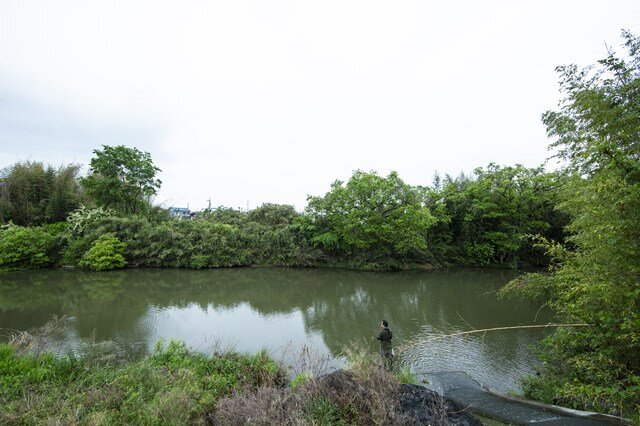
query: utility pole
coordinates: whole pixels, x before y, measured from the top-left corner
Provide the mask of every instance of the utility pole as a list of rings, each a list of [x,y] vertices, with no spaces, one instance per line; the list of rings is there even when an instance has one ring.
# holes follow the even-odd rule
[[[211,198],[208,198],[208,210],[211,210]]]

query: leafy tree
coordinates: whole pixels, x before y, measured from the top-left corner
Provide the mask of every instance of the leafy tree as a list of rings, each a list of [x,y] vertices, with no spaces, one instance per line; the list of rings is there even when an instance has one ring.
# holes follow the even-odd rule
[[[150,198],[156,194],[161,185],[161,181],[155,177],[160,170],[153,164],[150,154],[137,149],[120,145],[115,147],[103,145],[103,150],[93,150],[95,156],[91,159],[89,175],[80,180],[88,195],[92,197],[98,205],[114,209],[119,212],[127,214],[132,213],[138,213],[148,210],[150,206]]]
[[[16,164],[3,170],[0,176],[0,221],[11,221],[16,224],[24,226],[41,225],[45,223],[53,223],[65,220],[68,214],[79,206],[81,199],[81,195],[77,177],[79,166],[75,165],[64,166],[57,169],[39,162],[25,162]]]
[[[307,229],[312,235],[312,242],[339,255],[345,255],[364,263],[375,263],[415,261],[420,258],[420,254],[427,249],[427,231],[435,221],[428,208],[424,206],[423,191],[404,183],[394,171],[385,178],[371,172],[355,171],[347,184],[337,180],[332,184],[331,189],[324,197],[310,197],[306,213],[308,222]]]
[[[476,168],[473,176],[461,175],[454,179],[449,176],[436,181],[427,196],[427,203],[438,219],[438,223],[431,234],[435,248],[441,250],[446,258],[472,264],[512,264],[518,261],[525,261],[530,264],[541,264],[546,260],[542,252],[534,248],[533,240],[527,235],[541,235],[549,239],[563,240],[562,228],[568,221],[566,214],[557,211],[555,207],[559,200],[558,189],[566,179],[562,173],[547,173],[541,168],[527,168],[521,165],[511,166],[500,166],[491,164],[485,168]]]
[[[623,59],[612,52],[595,66],[580,70],[574,65],[559,67],[560,87],[564,97],[560,110],[545,112],[543,119],[559,157],[565,160],[567,169],[578,174],[565,186],[566,198],[561,207],[571,215],[570,240],[576,249],[573,253],[563,252],[562,263],[553,276],[544,278],[537,276],[510,284],[504,293],[512,293],[519,286],[523,293],[535,295],[548,294],[548,303],[567,321],[588,323],[590,327],[560,331],[547,340],[543,356],[544,363],[540,376],[529,380],[525,388],[528,395],[546,401],[620,414],[640,412],[640,278],[640,101],[640,39],[624,31],[623,36],[628,56]]]
[[[530,251],[531,243],[525,236],[532,235],[544,235],[553,238],[561,238],[566,215],[559,214],[555,209],[559,185],[563,182],[562,176],[554,173],[545,173],[542,168],[531,169],[518,165],[511,167],[501,167],[490,163],[486,170],[479,168],[474,172],[477,177],[467,188],[466,193],[469,199],[469,207],[464,218],[465,252],[472,261],[479,259],[479,263],[489,263],[494,262],[502,264],[516,261],[523,258],[524,251]],[[531,252],[527,253],[528,260],[534,260]],[[480,254],[473,253],[480,250]]]

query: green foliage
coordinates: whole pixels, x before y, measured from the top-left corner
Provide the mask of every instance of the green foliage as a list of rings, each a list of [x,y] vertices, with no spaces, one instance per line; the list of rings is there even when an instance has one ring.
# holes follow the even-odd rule
[[[310,401],[308,409],[308,417],[311,423],[315,425],[344,425],[346,423],[338,406],[327,397],[320,396]]]
[[[50,252],[55,238],[47,232],[41,227],[23,227],[15,225],[9,225],[0,229],[0,270],[8,271],[12,270],[29,269],[43,267],[51,264]]]
[[[537,302],[537,303],[555,300],[557,297],[556,281],[552,275],[539,273],[528,273],[519,276],[500,289],[498,293],[498,297],[503,300],[511,299],[515,300]]]
[[[491,163],[486,169],[476,168],[473,177],[462,175],[454,179],[447,175],[443,180],[437,175],[433,187],[427,194],[427,204],[436,214],[438,222],[430,236],[430,244],[441,252],[436,254],[447,260],[477,265],[498,264],[507,265],[522,261],[535,265],[548,263],[548,259],[543,250],[538,249],[528,236],[537,234],[550,239],[561,241],[563,237],[563,228],[568,219],[566,214],[555,209],[559,199],[559,189],[567,179],[562,173],[547,173],[541,168],[526,168],[520,165],[505,168]]]
[[[122,242],[112,234],[104,234],[92,243],[91,247],[84,255],[79,265],[87,266],[96,271],[102,271],[125,267],[126,263],[124,255],[126,244]]]
[[[51,264],[56,265],[60,264],[67,246],[68,236],[68,222],[59,222],[55,223],[42,225],[40,228],[52,237],[48,250],[48,254]]]
[[[267,226],[276,228],[291,225],[295,218],[299,216],[294,207],[290,205],[283,205],[266,203],[255,209],[248,212],[248,220]]]
[[[10,221],[18,225],[30,226],[63,221],[70,212],[79,206],[81,198],[77,177],[79,166],[75,165],[64,166],[56,169],[38,162],[25,162],[15,164],[5,169],[0,172],[0,223]]]
[[[481,265],[486,265],[491,263],[494,259],[494,249],[492,245],[488,243],[467,243],[463,245],[465,258],[465,262],[470,264]]]
[[[411,371],[408,367],[402,367],[396,372],[395,373],[396,378],[400,384],[410,384],[417,385],[418,381],[416,377]]]
[[[197,219],[165,222],[159,225],[145,224],[136,236],[137,242],[132,248],[132,257],[136,262],[150,266],[163,266],[197,268],[214,267],[229,267],[251,264],[251,248],[246,242],[244,234],[237,226]]]
[[[215,209],[206,211],[201,214],[200,217],[209,221],[222,223],[230,225],[240,226],[247,222],[247,213],[237,209],[220,206]]]
[[[150,199],[161,186],[161,180],[154,178],[160,170],[153,163],[149,153],[140,151],[136,148],[130,148],[120,145],[115,147],[103,145],[103,150],[93,150],[95,155],[90,162],[90,172],[88,176],[80,180],[80,182],[89,196],[101,207],[112,208],[121,213],[132,214],[148,211],[150,207]]]
[[[115,215],[111,212],[100,209],[82,209],[70,215],[67,245],[64,255],[64,264],[77,264],[95,241],[104,234],[112,234],[126,244],[125,258],[130,264],[153,267],[174,267],[198,269],[255,265],[308,266],[314,264],[314,250],[296,226],[279,222],[271,226],[250,220],[245,213],[239,214],[231,209],[215,210],[191,220],[178,220],[170,219],[157,221],[144,217]]]
[[[304,372],[297,375],[288,383],[288,387],[293,388],[291,389],[298,387],[307,383],[311,380],[311,376],[307,373]]]
[[[560,330],[545,340],[541,355],[543,363],[542,374],[526,378],[523,387],[526,395],[531,398],[559,405],[621,415],[637,415],[640,411],[640,376],[629,369],[628,362],[629,356],[620,356],[620,346],[611,348],[607,346],[612,339],[604,333],[587,329],[578,330]]]
[[[560,111],[545,112],[543,119],[560,158],[564,159],[568,170],[577,173],[564,187],[565,200],[560,207],[571,215],[569,242],[575,247],[575,252],[565,255],[552,278],[524,278],[532,284],[521,286],[525,294],[544,295],[538,288],[549,288],[549,302],[562,319],[587,323],[592,327],[569,331],[559,331],[547,340],[542,356],[544,361],[540,376],[527,381],[526,391],[528,395],[546,401],[617,414],[640,411],[640,269],[640,153],[638,146],[640,133],[640,40],[628,33],[623,33],[628,59],[620,58],[613,53],[593,67],[582,70],[573,65],[558,68],[564,99]],[[509,284],[513,289],[519,284]]]
[[[31,355],[19,356],[14,347],[4,344],[0,344],[0,401],[14,399],[23,397],[25,389],[49,383],[61,384],[66,381],[73,380],[77,372],[77,361],[71,357],[60,359],[55,358],[50,352],[40,356]]]
[[[66,248],[63,255],[63,262],[66,264],[78,264],[82,258],[90,249],[91,245],[95,243],[98,238],[105,234],[112,234],[128,246],[137,242],[136,237],[144,225],[150,225],[147,219],[135,217],[126,217],[118,216],[112,211],[101,208],[87,209],[83,207],[70,214],[67,221],[69,225],[67,235]]]
[[[421,255],[427,248],[427,231],[435,221],[428,208],[424,207],[421,189],[406,185],[394,171],[385,178],[373,173],[356,171],[345,185],[342,181],[335,181],[330,192],[323,197],[309,197],[309,203],[306,211],[307,221],[304,227],[311,236],[311,241],[318,246],[356,263],[373,264],[378,263],[397,264],[402,262],[419,260]]]
[[[90,231],[96,224],[100,220],[114,215],[113,211],[101,207],[90,209],[88,209],[84,206],[80,206],[78,209],[70,213],[66,219],[69,225],[69,230],[73,236],[81,236],[85,234],[85,231]]]

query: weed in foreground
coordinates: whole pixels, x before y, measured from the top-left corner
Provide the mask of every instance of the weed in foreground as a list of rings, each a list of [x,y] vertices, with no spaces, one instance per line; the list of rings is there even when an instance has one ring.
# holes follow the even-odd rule
[[[135,361],[120,359],[117,363],[118,355],[109,353],[110,344],[97,344],[73,354],[58,356],[48,352],[23,353],[24,348],[8,344],[0,344],[0,424],[80,424],[182,424],[205,423],[208,413],[213,411],[218,400],[239,390],[250,392],[265,386],[284,387],[284,371],[264,352],[253,355],[246,355],[230,352],[219,355],[207,356],[190,351],[182,342],[158,343],[153,355]]]
[[[272,424],[293,425],[356,424],[416,424],[417,420],[410,414],[400,414],[400,382],[396,376],[385,371],[381,366],[379,358],[370,354],[360,346],[354,344],[344,350],[343,354],[350,367],[348,371],[340,370],[321,376],[313,376],[303,373],[299,374],[284,388],[260,388],[254,391],[239,391],[218,401],[215,412],[210,413],[209,419],[216,424],[226,425],[255,424],[263,425]],[[446,418],[446,408],[443,404],[429,415],[439,419]],[[408,370],[403,370],[403,381],[416,381]]]

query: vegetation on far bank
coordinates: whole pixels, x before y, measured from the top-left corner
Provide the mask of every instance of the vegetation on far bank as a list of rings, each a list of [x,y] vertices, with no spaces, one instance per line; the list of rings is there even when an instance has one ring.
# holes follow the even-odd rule
[[[150,205],[148,196],[154,192],[152,184],[135,183],[132,190],[116,190],[110,202],[104,193],[96,194],[97,181],[114,181],[118,178],[103,177],[110,171],[102,171],[98,180],[95,169],[87,178],[80,178],[72,199],[84,202],[66,203],[65,222],[56,222],[60,215],[29,214],[37,205],[47,205],[47,192],[40,190],[37,176],[42,168],[40,163],[20,163],[5,170],[0,186],[0,216],[7,224],[0,229],[0,270],[14,270],[59,265],[84,265],[98,271],[126,266],[204,268],[254,265],[343,267],[356,269],[389,270],[425,265],[438,266],[449,264],[487,265],[545,265],[549,259],[530,236],[535,234],[562,241],[567,215],[554,209],[559,200],[557,188],[567,179],[563,174],[546,172],[541,168],[487,166],[476,170],[473,176],[437,177],[431,187],[415,187],[404,183],[395,172],[383,177],[373,172],[356,171],[347,182],[336,181],[325,196],[311,196],[305,211],[299,212],[289,205],[265,204],[248,212],[222,207],[201,212],[192,219],[172,219],[166,210]],[[124,157],[117,171],[118,177],[131,173]],[[157,184],[154,167],[149,165],[149,179]],[[129,156],[146,154],[133,149]],[[21,207],[12,205],[20,195]],[[119,153],[128,152],[128,148],[116,147]]]

